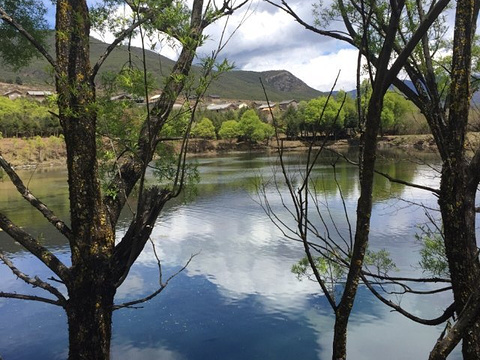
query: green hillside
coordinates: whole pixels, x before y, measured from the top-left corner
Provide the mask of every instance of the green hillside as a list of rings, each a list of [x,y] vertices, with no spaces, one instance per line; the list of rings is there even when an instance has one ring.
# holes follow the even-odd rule
[[[221,76],[218,80],[213,83],[209,89],[208,94],[214,94],[226,99],[261,100],[265,98],[259,78],[261,78],[266,88],[270,100],[275,101],[292,99],[305,100],[320,96],[321,92],[311,88],[287,71],[275,71],[259,72],[234,70]],[[27,85],[45,88],[53,88],[53,77],[48,64],[42,57],[34,60],[28,66],[16,72],[4,64],[0,65],[0,82],[20,82]],[[161,87],[163,77],[168,74],[174,64],[172,60],[151,51],[147,51],[146,55],[148,67],[153,73],[159,88]],[[129,63],[129,54],[127,46],[121,46],[114,50],[102,67],[100,73],[107,71],[117,71]],[[95,38],[91,38],[91,60],[93,65],[105,50],[107,44]],[[141,67],[142,51],[138,48],[132,48],[131,59],[135,66]],[[53,37],[49,40],[51,53],[54,48]],[[193,69],[198,72],[198,67]]]

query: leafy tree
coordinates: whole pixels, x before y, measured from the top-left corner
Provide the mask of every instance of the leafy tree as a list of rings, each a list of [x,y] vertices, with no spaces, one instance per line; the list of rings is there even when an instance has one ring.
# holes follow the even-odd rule
[[[104,1],[92,16],[85,0],[56,0],[55,47],[57,51],[54,58],[46,51],[45,47],[30,34],[29,29],[22,26],[25,14],[37,14],[38,1],[0,2],[0,17],[4,28],[33,46],[52,65],[56,81],[58,115],[63,131],[67,152],[67,164],[70,206],[70,219],[68,223],[59,218],[40,200],[30,192],[7,161],[0,155],[0,165],[25,199],[51,223],[68,242],[71,252],[70,264],[64,263],[49,249],[42,245],[40,241],[0,212],[0,228],[48,267],[55,276],[55,284],[61,282],[67,291],[63,293],[47,281],[21,273],[20,277],[23,281],[49,292],[53,298],[1,292],[0,297],[40,301],[62,307],[65,311],[68,319],[70,359],[109,359],[112,313],[116,309],[145,301],[148,297],[129,304],[114,304],[115,291],[127,278],[130,268],[142,251],[166,202],[178,195],[183,187],[183,181],[187,175],[182,156],[177,158],[177,173],[172,182],[161,186],[145,186],[146,168],[159,148],[160,134],[171,112],[176,99],[192,82],[189,74],[197,49],[204,40],[203,31],[208,25],[243,5],[246,1],[237,4],[226,0],[220,8],[200,0],[194,0],[190,9],[181,1],[147,1],[140,6],[136,3],[113,0]],[[103,193],[99,176],[97,147],[98,111],[95,82],[97,73],[113,49],[137,29],[139,33],[160,31],[177,40],[182,47],[178,59],[164,82],[163,91],[159,100],[147,108],[147,114],[139,128],[134,147],[129,147],[116,155],[115,168]],[[91,65],[89,48],[91,21],[112,20],[115,6],[130,6],[134,17],[116,22],[120,27],[116,38],[97,62]],[[125,234],[116,242],[116,228],[120,214],[136,186],[137,207]],[[3,262],[19,275],[17,269],[12,261],[0,252]],[[208,77],[215,66],[214,59],[202,72],[202,76]],[[163,281],[152,296],[159,294],[166,285]],[[199,92],[205,91],[209,82],[205,79]],[[5,50],[16,50],[0,45],[5,59]],[[31,32],[39,28],[34,21]]]
[[[255,128],[251,136],[251,140],[255,142],[263,141],[265,140],[268,144],[268,141],[272,138],[275,133],[275,130],[272,125],[263,122],[259,122],[261,123],[256,124]]]
[[[300,131],[301,127],[301,120],[298,111],[294,107],[289,106],[286,111],[282,115],[281,121],[284,125],[285,129],[284,131],[288,138],[295,139],[298,135]]]
[[[249,109],[243,113],[238,123],[238,127],[240,134],[245,140],[250,141],[258,141],[263,140],[263,123],[260,119],[255,110]]]
[[[32,58],[40,55],[38,51],[39,47],[45,48],[48,31],[48,25],[45,19],[46,9],[43,3],[31,0],[0,0],[0,8],[2,9],[0,27],[0,55],[6,64],[12,65],[16,70],[27,65]],[[10,26],[10,22],[7,17],[12,18],[22,29]],[[34,40],[36,44],[33,44],[31,40]],[[11,79],[9,83],[14,83]]]
[[[343,126],[344,119],[345,117],[344,112],[341,108],[341,103],[337,102],[334,98],[320,97],[319,98],[313,99],[308,102],[304,112],[305,120],[306,124],[313,133],[320,132],[327,133],[332,133],[340,130]]]
[[[58,134],[60,131],[60,125],[58,119],[49,112],[56,110],[55,108],[39,102],[26,99],[21,99],[11,100],[6,97],[0,97],[0,128],[6,137],[28,137],[37,135],[41,135],[45,136],[53,134]]]
[[[207,139],[215,139],[216,135],[215,130],[215,128],[211,120],[207,118],[203,118],[200,122],[195,125],[192,130],[192,134],[193,136],[202,138]]]
[[[219,136],[223,139],[228,139],[230,143],[241,135],[241,131],[240,131],[238,122],[235,120],[228,120],[224,122],[223,122],[219,131]]]
[[[221,127],[224,122],[232,119],[237,120],[237,115],[238,111],[229,110],[225,112],[209,111],[207,110],[202,112],[198,112],[197,114],[200,119],[204,117],[206,117],[211,120],[214,125],[216,134],[219,136],[219,132]]]
[[[477,293],[473,291],[480,278],[480,264],[477,254],[477,244],[475,226],[475,200],[480,177],[480,149],[475,149],[472,157],[465,155],[465,138],[470,110],[470,99],[472,94],[471,77],[473,69],[478,64],[472,63],[475,31],[480,4],[476,1],[456,1],[455,28],[451,51],[452,56],[443,63],[436,61],[437,53],[448,49],[448,42],[443,39],[446,29],[446,22],[440,11],[449,1],[430,2],[416,2],[408,5],[409,12],[404,22],[399,24],[399,36],[391,41],[397,56],[401,56],[408,41],[418,35],[418,24],[431,18],[433,9],[437,7],[436,16],[437,20],[421,40],[420,44],[410,55],[404,71],[416,89],[409,88],[403,77],[396,77],[392,79],[394,85],[417,106],[426,118],[443,162],[440,189],[431,189],[439,198],[439,206],[442,216],[445,250],[448,261],[455,304],[455,310],[460,316],[457,326],[435,346],[430,358],[444,358],[463,337],[462,352],[465,359],[480,359],[480,329],[478,315],[473,315],[479,305],[480,299]],[[369,31],[368,35],[375,39],[388,40],[381,30],[386,18],[385,13],[371,12],[375,27],[366,30],[354,13],[354,9],[344,7],[338,2],[339,14],[343,19],[351,37],[355,38],[360,34]],[[378,53],[373,46],[366,51],[358,41],[355,45],[371,60],[374,67],[378,70],[376,57]]]
[[[381,115],[381,123],[380,132],[381,136],[383,136],[386,129],[392,128],[395,122],[395,112],[394,114],[395,103],[394,101],[387,93],[384,98],[384,103]]]
[[[338,102],[336,103],[344,101],[343,108],[342,108],[344,115],[344,119],[343,126],[346,130],[347,128],[352,129],[356,129],[358,126],[358,114],[356,105],[354,99],[348,94],[341,90],[336,94],[335,99]]]

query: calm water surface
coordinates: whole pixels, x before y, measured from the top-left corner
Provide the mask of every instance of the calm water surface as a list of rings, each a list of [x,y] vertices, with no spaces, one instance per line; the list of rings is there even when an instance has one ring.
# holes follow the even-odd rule
[[[272,174],[276,172],[275,157],[249,154],[223,157],[198,159],[201,181],[196,199],[186,204],[180,201],[170,204],[159,219],[152,237],[162,262],[165,278],[177,272],[193,254],[199,253],[186,270],[174,279],[162,294],[139,309],[124,309],[114,313],[112,347],[113,359],[330,359],[333,319],[330,308],[315,283],[305,280],[300,282],[290,271],[291,266],[303,256],[301,244],[283,239],[256,201],[255,183],[261,175],[264,180],[273,182]],[[360,288],[349,328],[348,350],[351,359],[425,359],[442,329],[415,324],[392,312],[373,298],[364,288]],[[381,178],[377,178],[371,242],[372,249],[389,249],[401,275],[421,275],[418,265],[418,245],[413,238],[418,225],[426,221],[423,209],[409,205],[409,200],[435,207],[435,200],[430,193],[389,183]],[[64,359],[67,353],[67,325],[62,309],[39,303],[0,299],[0,354],[5,360],[24,359]],[[69,255],[63,239],[4,181],[0,186],[0,208],[19,224],[30,230],[67,262]],[[66,174],[64,170],[38,170],[21,174],[34,193],[64,218],[68,218]],[[158,270],[152,247],[148,245],[117,294],[117,302],[123,302],[147,295],[158,286]],[[316,167],[317,186],[323,203],[330,206],[332,217],[343,234],[347,233],[338,189],[332,181],[333,168],[329,158]],[[409,161],[402,161],[388,154],[388,158],[380,159],[379,169],[408,181],[435,186],[438,182],[437,173],[428,166]],[[451,301],[449,294],[427,298],[406,296],[393,298],[415,314],[435,318]],[[39,273],[44,280],[52,275],[4,234],[0,232],[0,246],[23,272],[31,275]],[[337,178],[342,187],[351,222],[354,222],[356,199],[358,195],[357,170],[351,165],[339,162],[336,166]],[[1,291],[43,294],[16,279],[5,266],[0,266]],[[266,189],[274,209],[288,222],[275,189],[272,185]],[[288,155],[288,162],[292,169],[301,161],[301,155]],[[127,211],[122,225],[129,224]]]

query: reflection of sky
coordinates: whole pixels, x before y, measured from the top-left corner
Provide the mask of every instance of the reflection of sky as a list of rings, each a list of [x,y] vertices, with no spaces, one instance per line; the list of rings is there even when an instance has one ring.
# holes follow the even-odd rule
[[[324,297],[319,295],[318,285],[306,280],[299,282],[289,269],[303,256],[301,244],[285,240],[253,200],[251,192],[238,187],[244,178],[250,180],[258,173],[267,174],[272,170],[265,157],[251,163],[239,156],[236,161],[228,158],[206,160],[201,170],[204,175],[198,199],[188,204],[175,204],[162,214],[152,236],[164,268],[164,280],[184,265],[192,254],[199,253],[184,272],[172,281],[162,294],[138,310],[122,310],[114,313],[113,359],[266,359],[329,359],[330,355],[333,317]],[[388,351],[391,359],[425,358],[441,330],[413,324],[378,303],[362,288],[357,299],[349,330],[349,351],[353,359],[375,359]],[[37,359],[48,359],[66,350],[66,323],[61,311],[50,306],[0,299],[0,353],[5,359],[28,358],[28,354],[39,353]],[[435,205],[435,199],[422,189],[395,191],[395,198],[383,197],[374,204],[371,244],[373,248],[387,248],[403,273],[418,274],[418,244],[414,242],[415,225],[425,220],[423,210],[408,208],[399,198],[413,199],[431,206]],[[122,302],[149,294],[158,287],[158,271],[151,245],[148,244],[117,294],[117,301]],[[451,300],[447,297],[436,296],[435,300],[403,296],[400,303],[417,315],[436,317]],[[338,191],[330,189],[327,196],[321,200],[328,202],[342,232],[346,231]],[[3,291],[32,291],[15,279],[4,267],[0,267]],[[45,278],[50,275],[42,273],[42,265],[17,252],[14,258],[29,275],[38,272]],[[355,220],[355,198],[359,189],[353,184],[345,194],[352,224]],[[431,184],[432,180],[417,168],[411,182]],[[37,332],[47,333],[60,328],[48,342],[55,341],[50,350],[45,349],[45,339]],[[24,335],[17,337],[11,336],[11,328],[24,330]],[[269,189],[273,207],[280,210],[280,204]],[[347,182],[354,181],[355,171],[347,171]]]

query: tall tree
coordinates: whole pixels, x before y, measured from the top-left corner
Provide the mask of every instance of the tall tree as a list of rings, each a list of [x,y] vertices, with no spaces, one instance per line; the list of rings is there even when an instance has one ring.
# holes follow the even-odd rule
[[[348,34],[334,30],[328,31],[311,25],[302,20],[289,5],[287,1],[265,1],[285,11],[306,28],[323,35],[342,40],[358,48],[367,61],[370,76],[372,80],[372,94],[368,102],[364,120],[360,119],[362,135],[360,145],[360,179],[361,191],[357,206],[357,219],[353,244],[348,253],[348,272],[340,301],[336,303],[332,297],[327,296],[335,314],[335,323],[332,359],[346,359],[347,354],[346,350],[348,322],[360,280],[365,279],[363,268],[368,242],[372,205],[373,179],[375,168],[377,136],[380,128],[384,95],[391,84],[396,82],[400,70],[409,65],[409,60],[419,43],[447,4],[448,0],[438,2],[432,5],[427,13],[410,33],[408,37],[402,37],[401,26],[403,19],[408,13],[410,5],[406,6],[404,1],[374,2],[351,2],[347,5],[341,0],[334,3],[344,21]],[[324,293],[329,293],[318,271],[316,262],[310,251],[311,245],[306,239],[309,228],[308,211],[308,204],[305,199],[296,200],[296,212],[300,207],[299,229],[309,263]],[[396,38],[401,36],[404,41],[401,48],[397,46]],[[351,12],[355,13],[354,17],[356,28],[350,21]],[[377,29],[381,29],[379,36],[375,37]],[[300,190],[304,189],[306,182],[304,181]],[[381,22],[374,16],[381,16]],[[326,256],[332,259],[332,252]],[[308,182],[309,170],[305,177]],[[338,256],[334,254],[334,260],[338,260]],[[358,112],[362,115],[361,105]],[[331,247],[329,239],[326,244]]]
[[[124,28],[98,61],[93,66],[90,62],[89,40],[91,24],[90,11],[85,0],[57,0],[56,5],[55,56],[51,56],[43,45],[15,15],[27,13],[37,5],[30,1],[0,1],[0,18],[8,29],[14,29],[16,34],[26,39],[53,67],[58,97],[58,116],[63,129],[67,151],[67,162],[70,205],[70,225],[60,219],[43,203],[31,193],[6,160],[0,156],[0,164],[24,198],[44,216],[68,241],[71,252],[71,265],[67,266],[53,253],[27,232],[15,224],[6,216],[0,213],[0,228],[46,265],[67,289],[68,294],[64,295],[53,285],[37,277],[33,278],[23,274],[2,252],[1,259],[22,279],[51,293],[55,299],[10,293],[0,293],[1,297],[36,300],[58,305],[64,308],[68,319],[70,359],[109,359],[112,315],[116,290],[124,281],[130,268],[142,251],[151,233],[157,218],[166,202],[179,194],[184,176],[184,168],[180,160],[174,183],[169,186],[144,186],[145,171],[161,140],[159,135],[171,112],[174,102],[188,83],[190,70],[198,47],[204,40],[203,31],[208,25],[242,6],[247,2],[223,1],[221,6],[201,0],[194,0],[190,9],[181,1],[155,1],[135,2],[125,1],[135,15],[131,24]],[[97,124],[97,111],[95,79],[101,66],[113,49],[142,24],[146,24],[177,39],[182,45],[181,53],[165,83],[161,97],[149,110],[141,128],[134,150],[124,152],[118,160],[116,176],[110,180],[106,194],[102,194],[99,178],[96,138]],[[136,212],[127,231],[118,242],[115,238],[115,230],[121,212],[135,185],[140,187]],[[105,5],[114,6],[124,2],[109,0]]]
[[[441,12],[449,1],[416,2],[408,3],[406,16],[399,25],[398,36],[390,40],[398,56],[404,52],[404,48],[417,34],[422,34],[419,46],[404,60],[403,69],[415,86],[414,91],[398,76],[392,79],[392,83],[414,102],[427,119],[443,162],[440,190],[434,191],[438,197],[444,230],[445,245],[452,282],[456,311],[459,315],[467,311],[466,306],[478,283],[479,264],[475,230],[475,200],[479,182],[480,166],[480,149],[473,149],[473,157],[466,152],[466,135],[472,90],[470,85],[472,48],[480,3],[476,1],[457,1],[455,19],[455,31],[451,61],[442,67],[437,65],[439,51],[444,44],[445,27]],[[370,2],[369,9],[352,1],[337,0],[333,4],[332,10],[343,22],[347,33],[326,30],[309,24],[299,17],[286,1],[281,1],[279,5],[273,1],[268,2],[280,7],[307,28],[319,34],[342,40],[356,47],[371,63],[378,73],[379,55],[379,43],[387,42],[388,16],[388,2]],[[480,359],[480,327],[477,322],[462,328],[463,344],[463,355],[465,359]],[[433,17],[439,19],[429,30],[419,31]],[[365,16],[369,17],[371,26],[365,27]]]

